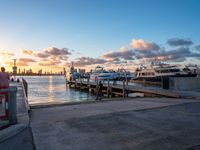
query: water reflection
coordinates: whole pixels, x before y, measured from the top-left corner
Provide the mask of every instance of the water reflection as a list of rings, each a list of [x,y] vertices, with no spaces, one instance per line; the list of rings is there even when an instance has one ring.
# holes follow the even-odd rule
[[[49,103],[62,103],[67,102],[84,101],[93,100],[94,98],[94,96],[89,93],[75,90],[71,89],[69,89],[66,85],[65,81],[66,81],[64,77],[58,76],[30,76],[32,77],[27,76],[25,77],[24,77],[27,81],[28,82],[29,98],[28,96],[29,102],[30,104]]]
[[[53,94],[52,96],[53,88],[53,77],[51,76],[49,76],[48,79],[49,84],[48,89],[48,100],[49,104],[51,102],[53,102]]]

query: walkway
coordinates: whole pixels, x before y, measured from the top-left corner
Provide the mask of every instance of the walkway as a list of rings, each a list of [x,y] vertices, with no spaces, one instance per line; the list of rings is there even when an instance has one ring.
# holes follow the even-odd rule
[[[128,149],[139,149],[146,150],[150,149],[177,150],[181,150],[189,148],[200,143],[200,102],[196,102],[191,100],[160,98],[136,98],[136,99],[121,101],[110,101],[87,104],[73,105],[54,107],[33,109],[31,113],[31,125],[33,133],[35,145],[37,150],[63,150],[67,149],[72,150],[86,150],[90,149],[101,150],[109,150],[113,149],[117,150]]]

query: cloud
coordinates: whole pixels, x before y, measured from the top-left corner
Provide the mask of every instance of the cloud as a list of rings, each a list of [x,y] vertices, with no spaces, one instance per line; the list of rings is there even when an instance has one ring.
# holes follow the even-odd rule
[[[19,61],[22,62],[27,62],[28,63],[32,62],[36,62],[36,60],[29,58],[20,58]]]
[[[45,50],[46,53],[52,55],[58,56],[59,55],[71,55],[71,54],[67,48],[65,48],[59,49],[54,47],[51,47],[47,48],[47,50]]]
[[[29,66],[29,62],[30,63],[36,62],[36,60],[29,58],[21,58],[17,60],[17,66]]]
[[[10,57],[16,55],[12,52],[4,51],[0,51],[0,55],[6,57]]]
[[[172,39],[167,41],[167,43],[172,45],[175,46],[182,46],[176,49],[168,50],[167,50],[164,48],[160,48],[157,43],[151,42],[153,43],[144,42],[144,40],[136,40],[131,43],[133,43],[132,47],[135,48],[135,58],[139,60],[142,60],[140,59],[151,61],[157,59],[157,60],[172,61],[182,62],[186,60],[187,56],[188,57],[196,58],[200,56],[200,53],[196,53],[190,50],[190,48],[184,46],[193,44],[193,42],[189,40],[184,39],[180,39],[176,38],[177,39]]]
[[[72,63],[66,62],[65,61],[62,65],[66,67],[69,67],[71,64]]]
[[[103,54],[102,57],[109,60],[109,59],[112,60],[121,58],[122,59],[128,60],[132,60],[135,58],[133,57],[135,54],[133,50],[123,50],[125,51],[111,52],[113,51]]]
[[[200,50],[200,45],[198,45],[196,46],[195,47],[196,50]]]
[[[110,60],[106,63],[109,64],[127,64],[129,62],[126,60],[121,60],[117,58],[113,60]]]
[[[40,52],[33,55],[36,57],[43,58],[47,58],[51,55],[44,53],[46,52]]]
[[[117,64],[123,61],[124,60],[129,60],[150,61],[157,59],[157,60],[166,61],[173,61],[182,62],[186,60],[186,58],[190,57],[194,58],[198,58],[200,57],[200,53],[190,50],[190,48],[186,47],[185,46],[186,45],[192,44],[192,41],[180,39],[171,40],[170,42],[168,41],[170,44],[179,45],[179,46],[178,48],[170,50],[168,50],[163,47],[162,48],[157,44],[154,42],[147,42],[141,39],[137,40],[132,40],[132,41],[129,48],[125,47],[120,48],[120,50],[118,51],[112,51],[104,54],[101,56],[109,61],[109,63]],[[196,49],[200,49],[200,45],[196,47]],[[182,44],[183,46],[180,46]]]
[[[59,57],[62,58],[60,57],[61,55],[63,60],[64,58],[64,56],[71,55],[71,52],[70,54],[69,49],[65,48],[61,48],[61,49],[54,47],[50,47],[46,49],[42,52],[36,53],[34,55],[35,57],[44,58],[48,58],[54,56],[55,59],[55,57]]]
[[[34,52],[31,50],[22,50],[22,53],[26,55],[32,55]]]
[[[120,51],[126,51],[130,49],[127,47],[122,47],[121,46]]]
[[[26,67],[30,65],[26,62],[17,62],[17,66],[23,67],[21,66]]]
[[[167,44],[169,44],[171,46],[189,46],[193,44],[193,42],[189,39],[174,38],[173,38],[171,40],[170,38],[167,42]]]
[[[143,56],[137,55],[137,58],[140,59],[146,59],[150,61],[153,61],[151,60],[156,59],[164,61],[172,61],[181,62],[185,61],[187,57],[191,57],[195,58],[200,57],[200,53],[196,53],[191,51],[189,48],[181,47],[180,48],[172,50],[163,50],[159,53],[155,54],[157,53],[148,54],[150,53],[146,54],[143,54]]]
[[[120,48],[120,51],[113,51],[103,54],[102,57],[106,59],[110,60],[118,58],[125,60],[134,60],[135,58],[139,58],[137,59],[144,57],[148,55],[151,56],[153,56],[158,53],[161,49],[159,45],[153,42],[147,42],[142,39],[137,39],[139,40],[133,39],[130,45],[130,47],[124,47]]]
[[[60,55],[58,56],[52,56],[48,58],[51,60],[61,60],[65,61],[68,60],[68,56],[64,55]]]
[[[137,41],[137,39],[133,39],[131,43],[130,44],[131,48],[138,50],[146,51],[151,50],[159,50],[160,49],[159,45],[155,44],[157,43],[151,42],[147,42],[142,39],[138,39]]]
[[[197,58],[195,57],[200,57],[200,53],[196,53],[190,50],[189,48],[181,47],[182,48],[177,48],[179,49],[172,50],[168,52],[166,52],[168,56],[170,55],[173,57],[170,59],[175,60],[180,60],[184,58],[190,57]]]
[[[103,64],[107,62],[106,60],[98,58],[85,57],[81,57],[79,58],[74,62],[75,66],[80,67],[87,66],[88,65]]]
[[[54,47],[49,47],[40,52],[38,52],[31,50],[23,49],[21,50],[22,54],[29,55],[31,56],[32,58],[20,58],[17,61],[17,65],[20,66],[29,66],[30,63],[33,63],[37,61],[40,66],[54,66],[59,65],[66,62],[68,59],[68,55],[72,55],[71,54],[67,48],[61,48],[61,49]],[[9,52],[5,51],[0,51],[0,54],[4,56],[14,56],[14,53]],[[12,64],[9,62],[7,62],[8,65]]]
[[[50,67],[59,65],[61,62],[59,61],[45,61],[37,63],[41,66],[50,66]]]

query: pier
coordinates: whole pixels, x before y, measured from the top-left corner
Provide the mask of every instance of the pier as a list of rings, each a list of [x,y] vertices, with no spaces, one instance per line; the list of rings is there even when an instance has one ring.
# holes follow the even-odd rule
[[[130,82],[126,81],[103,81],[103,89],[102,91],[105,96],[109,97],[118,96],[125,97],[129,97],[129,94],[133,93],[143,93],[145,97],[161,97],[180,98],[200,98],[200,92],[190,91],[185,91],[169,89],[164,89],[158,86],[151,87],[147,86],[136,86]],[[69,85],[69,87],[70,87],[81,90],[86,90],[93,93],[96,93],[98,88],[98,80],[97,82],[86,80],[88,81],[86,81],[82,79],[78,79],[73,81],[68,81],[65,83]]]
[[[0,7],[0,18],[1,22],[0,29],[0,150],[200,150],[200,0],[64,0],[1,0]]]

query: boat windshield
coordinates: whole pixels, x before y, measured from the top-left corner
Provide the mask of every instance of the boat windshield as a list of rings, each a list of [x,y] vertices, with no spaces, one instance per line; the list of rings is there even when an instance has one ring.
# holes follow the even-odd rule
[[[156,70],[156,72],[161,73],[165,73],[176,72],[180,72],[180,69],[176,68],[172,69],[166,69]]]

